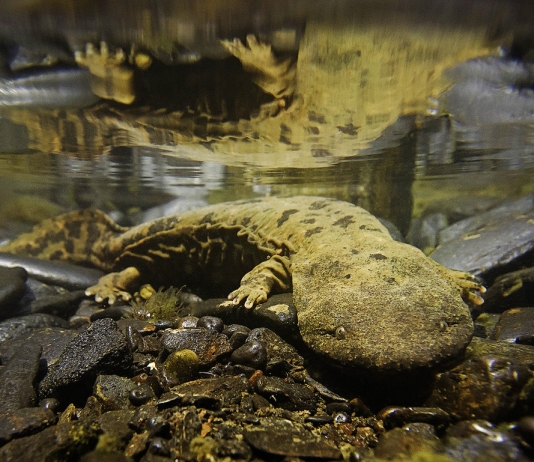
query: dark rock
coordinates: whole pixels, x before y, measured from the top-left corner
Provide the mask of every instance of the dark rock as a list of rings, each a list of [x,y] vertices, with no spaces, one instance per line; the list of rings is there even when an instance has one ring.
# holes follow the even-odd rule
[[[99,375],[94,385],[93,393],[102,404],[104,411],[110,410],[131,409],[137,405],[130,400],[131,392],[135,390],[141,390],[147,397],[147,401],[156,397],[148,384],[138,385],[132,380],[128,378],[115,375]]]
[[[68,328],[69,326],[68,322],[59,317],[48,314],[43,314],[39,313],[9,319],[0,323],[0,343],[23,335],[35,329],[46,327],[57,327]]]
[[[95,421],[99,419],[103,412],[103,406],[101,402],[93,395],[88,397],[84,407],[77,413],[77,419],[86,419]]]
[[[294,306],[291,294],[286,293],[284,294],[274,294],[264,303],[259,305],[252,310],[247,309],[240,305],[234,305],[232,302],[225,299],[212,299],[199,303],[193,304],[186,308],[181,309],[180,312],[183,316],[188,313],[199,317],[209,315],[220,317],[227,324],[238,323],[253,327],[268,327],[284,337],[295,336],[298,332],[296,308]]]
[[[31,302],[29,306],[32,313],[47,313],[65,317],[70,315],[77,307],[80,301],[85,297],[85,293],[83,290],[79,290],[59,295],[54,295],[46,297],[40,298]]]
[[[196,316],[190,315],[186,315],[179,320],[178,325],[179,328],[196,328],[198,324],[199,318]]]
[[[490,340],[477,338],[474,337],[471,342],[466,351],[465,359],[488,355],[493,355],[507,358],[515,364],[524,366],[534,371],[534,346],[526,345],[521,345],[504,342],[498,342]]]
[[[64,287],[71,290],[83,290],[97,283],[99,278],[105,274],[102,271],[62,262],[55,260],[46,260],[0,252],[0,265],[11,267],[16,266],[23,267],[31,277],[50,285],[54,285]]]
[[[161,417],[157,416],[157,410],[156,406],[151,403],[149,404],[145,404],[140,406],[135,410],[134,414],[127,425],[139,433],[146,429],[150,431],[150,427],[148,422],[152,419],[158,419]]]
[[[39,402],[39,406],[45,409],[48,409],[55,412],[59,407],[60,403],[58,399],[52,398],[45,398]]]
[[[40,360],[40,369],[42,373],[46,372],[47,368],[56,362],[66,346],[77,334],[75,331],[58,327],[47,327],[45,328],[38,328],[12,340],[9,340],[0,344],[0,358],[2,362],[6,362],[10,360],[15,353],[29,343],[40,345],[42,349]]]
[[[182,405],[186,405],[193,404],[200,407],[206,407],[211,409],[215,409],[229,406],[233,404],[237,404],[241,401],[242,393],[247,392],[249,388],[248,382],[245,378],[239,377],[219,377],[221,378],[203,379],[199,379],[176,386],[171,389],[171,394],[179,398]],[[163,400],[159,399],[158,405]]]
[[[116,451],[108,451],[97,450],[86,453],[78,460],[81,462],[131,462],[131,458],[127,457],[124,453]]]
[[[154,416],[148,419],[146,423],[146,427],[150,433],[150,437],[157,436],[161,436],[165,438],[171,438],[171,426],[169,420],[165,419],[163,416],[159,415],[160,416]]]
[[[39,368],[39,363],[41,351],[41,346],[35,343],[30,342],[23,345],[18,349],[9,361],[4,368],[0,369],[0,409],[10,411],[35,405],[36,399],[36,393],[33,384]]]
[[[314,425],[322,425],[329,424],[333,422],[333,420],[332,416],[325,414],[318,414],[318,415],[306,417],[304,422],[308,422],[313,424]]]
[[[91,387],[98,374],[117,373],[128,370],[133,360],[125,336],[119,331],[115,321],[108,319],[104,319],[95,322],[67,344],[58,361],[50,369],[39,385],[39,397],[44,398],[51,396],[63,399],[70,394],[80,397],[86,387]]]
[[[196,327],[202,327],[222,333],[224,326],[224,322],[220,318],[213,316],[204,316],[199,319]]]
[[[334,402],[327,404],[325,409],[327,414],[330,415],[341,412],[344,412],[348,414],[352,413],[352,409],[349,403],[343,402]]]
[[[447,227],[448,223],[446,215],[442,213],[434,213],[421,218],[412,219],[407,236],[407,242],[412,245],[424,251],[435,248],[438,243],[438,235],[441,230]]]
[[[199,359],[197,355],[192,350],[184,349],[171,353],[167,358],[164,365],[166,372],[173,374],[180,383],[188,380],[192,380],[198,373]]]
[[[439,407],[450,414],[456,419],[485,419],[493,421],[499,421],[507,418],[516,404],[521,390],[531,375],[528,369],[505,358],[494,356],[478,356],[468,360],[449,371],[438,374],[431,396],[426,401],[425,405]]]
[[[490,286],[484,296],[485,303],[482,306],[485,312],[494,313],[500,313],[509,308],[522,307],[530,307],[534,306],[534,268],[528,268],[501,275],[495,279],[494,283]]]
[[[527,308],[514,308],[504,311],[501,315],[496,325],[490,338],[493,340],[521,344],[534,345],[534,308],[531,307]]]
[[[132,429],[128,425],[134,414],[134,412],[129,410],[114,410],[112,411],[106,412],[99,417],[98,422],[101,429],[104,433],[100,438],[101,442],[105,438],[107,443],[106,448],[107,451],[112,450],[120,451],[124,450],[134,433]]]
[[[489,422],[482,420],[467,420],[458,423],[448,429],[446,434],[445,443],[445,452],[447,456],[453,460],[468,461],[517,461],[525,462],[530,459],[525,456],[518,446],[515,440],[515,435],[505,431],[498,430]]]
[[[23,268],[17,267],[12,268],[0,267],[0,319],[6,319],[15,315],[19,309],[18,303],[24,294],[26,289],[25,283],[27,279],[27,273]]]
[[[56,418],[54,413],[50,409],[46,409],[41,407],[33,407],[31,408],[23,408],[15,410],[3,410],[0,422],[0,445],[3,445],[12,439],[34,434],[55,423]]]
[[[299,410],[314,410],[316,406],[316,398],[313,392],[306,386],[294,383],[289,383],[278,377],[261,376],[254,384],[256,391],[278,406],[288,410],[296,411]]]
[[[166,457],[170,455],[170,449],[169,445],[167,441],[160,437],[155,437],[149,440],[148,449],[149,453],[161,456]]]
[[[261,451],[271,454],[289,457],[302,457],[332,459],[341,459],[341,452],[335,447],[321,440],[318,440],[310,431],[300,424],[283,419],[271,417],[269,418],[262,418],[260,426],[252,426],[245,429],[244,434],[245,440],[252,446]]]
[[[278,335],[268,328],[257,328],[252,330],[247,338],[247,342],[258,341],[266,346],[268,359],[268,364],[285,363],[290,367],[301,366],[304,364],[304,360],[294,347],[286,342]]]
[[[231,356],[231,361],[238,364],[251,367],[257,369],[263,369],[267,362],[267,351],[265,345],[257,340],[248,341],[234,351]]]
[[[432,425],[439,430],[444,428],[450,423],[450,417],[448,413],[439,408],[417,407],[388,407],[381,410],[376,416],[377,419],[383,420],[383,424],[386,429],[390,429],[396,427],[402,427],[409,423],[418,422]]]
[[[530,415],[529,416],[525,416],[519,419],[515,428],[516,432],[522,437],[524,441],[532,447],[534,447],[534,416]]]
[[[163,347],[170,352],[186,349],[192,350],[198,356],[200,365],[205,365],[213,363],[222,356],[230,354],[232,350],[229,342],[226,336],[215,331],[202,328],[180,328],[173,330],[169,329],[164,332],[161,339]]]
[[[444,213],[449,223],[454,223],[473,216],[478,215],[498,206],[502,202],[502,198],[496,197],[477,196],[469,195],[465,195],[456,197],[433,201],[425,208],[423,215],[424,217],[437,213]]]
[[[411,424],[402,428],[395,428],[381,435],[375,450],[375,456],[380,459],[390,460],[397,459],[411,459],[417,453],[425,452],[428,456],[428,460],[438,459],[443,450],[442,444],[436,434],[433,426],[429,424],[421,423]]]
[[[90,321],[93,322],[99,319],[109,318],[115,320],[119,320],[126,317],[127,318],[132,316],[133,309],[131,305],[125,304],[117,304],[106,308],[102,310],[95,311],[90,317]]]
[[[534,193],[515,201],[507,201],[498,207],[480,215],[460,221],[440,232],[440,245],[431,256],[436,261],[447,267],[465,271],[490,279],[501,273],[515,270],[512,264],[517,264],[529,255],[534,247],[534,227],[531,223],[534,218]]]
[[[75,460],[77,456],[86,452],[93,448],[97,441],[98,435],[100,431],[99,427],[96,423],[88,421],[74,421],[53,426],[45,429],[37,434],[16,439],[9,442],[0,449],[0,460],[5,461],[22,461],[26,460],[39,461],[58,460]]]

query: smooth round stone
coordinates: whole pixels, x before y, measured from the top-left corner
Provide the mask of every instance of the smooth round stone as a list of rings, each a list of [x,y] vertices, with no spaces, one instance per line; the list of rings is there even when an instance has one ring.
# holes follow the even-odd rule
[[[231,356],[231,360],[236,363],[239,364],[260,369],[264,368],[267,362],[267,351],[263,343],[255,340],[245,343],[234,351]]]
[[[530,446],[534,446],[534,416],[525,416],[518,420],[515,430]]]
[[[219,333],[223,332],[224,326],[224,322],[220,318],[212,316],[204,316],[200,318],[199,317],[198,322],[196,327],[202,327],[219,332]]]
[[[168,356],[164,364],[167,371],[175,375],[178,380],[183,381],[191,380],[198,373],[199,359],[196,353],[188,349],[183,349],[172,353]]]

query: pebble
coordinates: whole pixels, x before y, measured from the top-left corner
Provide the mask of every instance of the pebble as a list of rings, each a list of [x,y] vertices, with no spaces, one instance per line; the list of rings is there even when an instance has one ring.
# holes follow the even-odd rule
[[[199,363],[199,359],[194,351],[187,349],[183,349],[174,352],[169,355],[165,361],[164,366],[167,371],[172,374],[181,382],[192,380],[198,373]]]
[[[231,356],[231,361],[238,364],[258,369],[262,369],[266,366],[267,360],[267,350],[264,344],[256,340],[248,341],[234,351]]]
[[[383,409],[375,416],[382,421],[385,428],[390,429],[396,427],[402,427],[413,422],[429,424],[440,430],[444,429],[451,421],[449,414],[439,407],[429,408],[431,407],[396,407],[392,406]]]
[[[199,318],[196,327],[201,327],[209,329],[221,333],[224,328],[224,322],[220,318],[212,316],[204,316]]]

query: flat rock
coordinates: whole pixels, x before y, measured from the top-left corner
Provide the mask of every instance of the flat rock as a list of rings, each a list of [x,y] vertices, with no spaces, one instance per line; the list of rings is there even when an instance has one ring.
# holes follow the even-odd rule
[[[2,413],[2,419],[0,419],[0,444],[2,445],[15,438],[18,438],[36,433],[55,423],[56,417],[53,411],[40,407],[32,407],[28,408],[23,408],[12,411],[6,411]]]
[[[19,337],[36,329],[47,327],[58,327],[67,328],[69,327],[69,323],[60,317],[43,313],[37,313],[24,316],[17,317],[9,319],[0,323],[0,343],[12,339]]]
[[[530,253],[534,247],[534,193],[515,201],[507,201],[498,207],[480,215],[463,220],[443,230],[440,234],[440,245],[431,256],[436,261],[449,268],[470,272],[476,276],[486,276],[504,272],[510,264]]]
[[[164,333],[161,339],[162,345],[167,351],[172,352],[187,349],[192,350],[199,357],[199,364],[206,365],[215,362],[219,357],[230,354],[232,350],[231,346],[226,336],[215,331],[204,328],[180,328],[176,329],[167,329]]]
[[[92,383],[98,374],[115,373],[128,370],[132,361],[132,356],[125,337],[119,330],[115,322],[110,319],[102,319],[95,322],[68,343],[56,363],[50,367],[48,372],[39,385],[39,394],[41,399],[52,396],[64,399],[63,392],[68,390],[73,393],[82,392],[84,384]],[[80,383],[80,390],[75,390]]]
[[[262,418],[260,426],[250,426],[244,432],[245,439],[249,444],[255,448],[270,454],[279,455],[289,457],[303,457],[333,459],[341,459],[341,453],[337,448],[317,439],[310,431],[300,424],[285,419],[273,418]]]

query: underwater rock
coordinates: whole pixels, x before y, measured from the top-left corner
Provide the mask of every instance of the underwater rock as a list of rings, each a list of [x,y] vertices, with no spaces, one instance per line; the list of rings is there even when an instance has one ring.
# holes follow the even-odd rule
[[[433,390],[425,405],[439,407],[450,414],[454,419],[484,419],[498,422],[509,417],[511,411],[515,406],[522,388],[526,383],[531,374],[527,368],[502,357],[488,355],[475,357],[446,372],[437,375]]]
[[[331,459],[341,459],[341,453],[337,448],[323,441],[319,441],[311,432],[302,425],[288,420],[274,417],[262,418],[259,426],[251,426],[244,431],[244,438],[250,445],[259,450],[271,454],[289,457],[309,457]]]
[[[425,423],[413,423],[400,428],[395,428],[381,435],[374,451],[376,457],[383,460],[407,459],[418,460],[417,454],[427,453],[428,460],[438,462],[445,462],[448,460],[442,455],[443,451],[443,447],[442,443],[435,433],[435,429],[432,425]]]
[[[515,343],[519,344],[534,345],[534,307],[524,307],[522,308],[514,308],[504,311],[501,315],[493,331],[490,339],[494,340]]]
[[[125,372],[131,367],[132,357],[125,337],[119,330],[115,322],[110,319],[97,320],[69,342],[56,363],[52,365],[39,385],[39,395],[41,399],[52,396],[62,400],[68,399],[69,395],[83,396],[87,385],[92,386],[92,381],[99,374]]]
[[[41,351],[41,347],[39,344],[30,342],[23,345],[18,349],[4,367],[0,371],[0,409],[5,410],[14,410],[26,407],[30,407],[34,405],[36,400],[36,393],[33,384],[39,369],[39,362]]]
[[[231,353],[232,349],[226,336],[215,331],[202,328],[180,328],[178,329],[167,329],[163,334],[161,338],[162,344],[165,349],[170,352],[186,349],[192,350],[198,356],[199,364],[204,365],[212,363],[222,356]]]
[[[24,294],[26,288],[25,283],[27,279],[27,273],[23,268],[19,267],[8,268],[4,267],[0,267],[0,319],[6,319],[15,315],[19,309],[18,303]]]
[[[316,406],[316,401],[314,393],[307,387],[303,385],[286,381],[280,377],[270,376],[260,376],[254,383],[254,388],[256,392],[282,408],[293,411],[314,410]]]
[[[525,307],[534,306],[534,268],[530,267],[500,275],[495,280],[484,295],[484,303],[483,308],[485,312],[495,313],[501,313],[508,308]]]
[[[37,433],[55,423],[56,419],[55,413],[49,409],[38,407],[29,407],[10,411],[6,410],[2,410],[2,417],[0,420],[0,445],[3,445],[12,439],[30,435]]]
[[[480,215],[463,220],[444,229],[440,234],[440,244],[430,258],[447,267],[469,272],[475,275],[490,279],[501,273],[515,269],[510,267],[528,256],[534,247],[534,194],[530,194],[518,200],[508,201],[493,209]]]
[[[55,327],[68,328],[69,326],[68,322],[57,316],[41,313],[11,318],[0,323],[0,343],[12,339],[19,337],[36,329],[47,327]]]
[[[75,421],[60,424],[50,427],[34,435],[24,437],[12,440],[0,449],[0,460],[7,461],[15,461],[32,460],[36,461],[53,460],[67,460],[67,457],[73,459],[77,456],[93,448],[97,441],[100,430],[97,423],[89,421]]]

